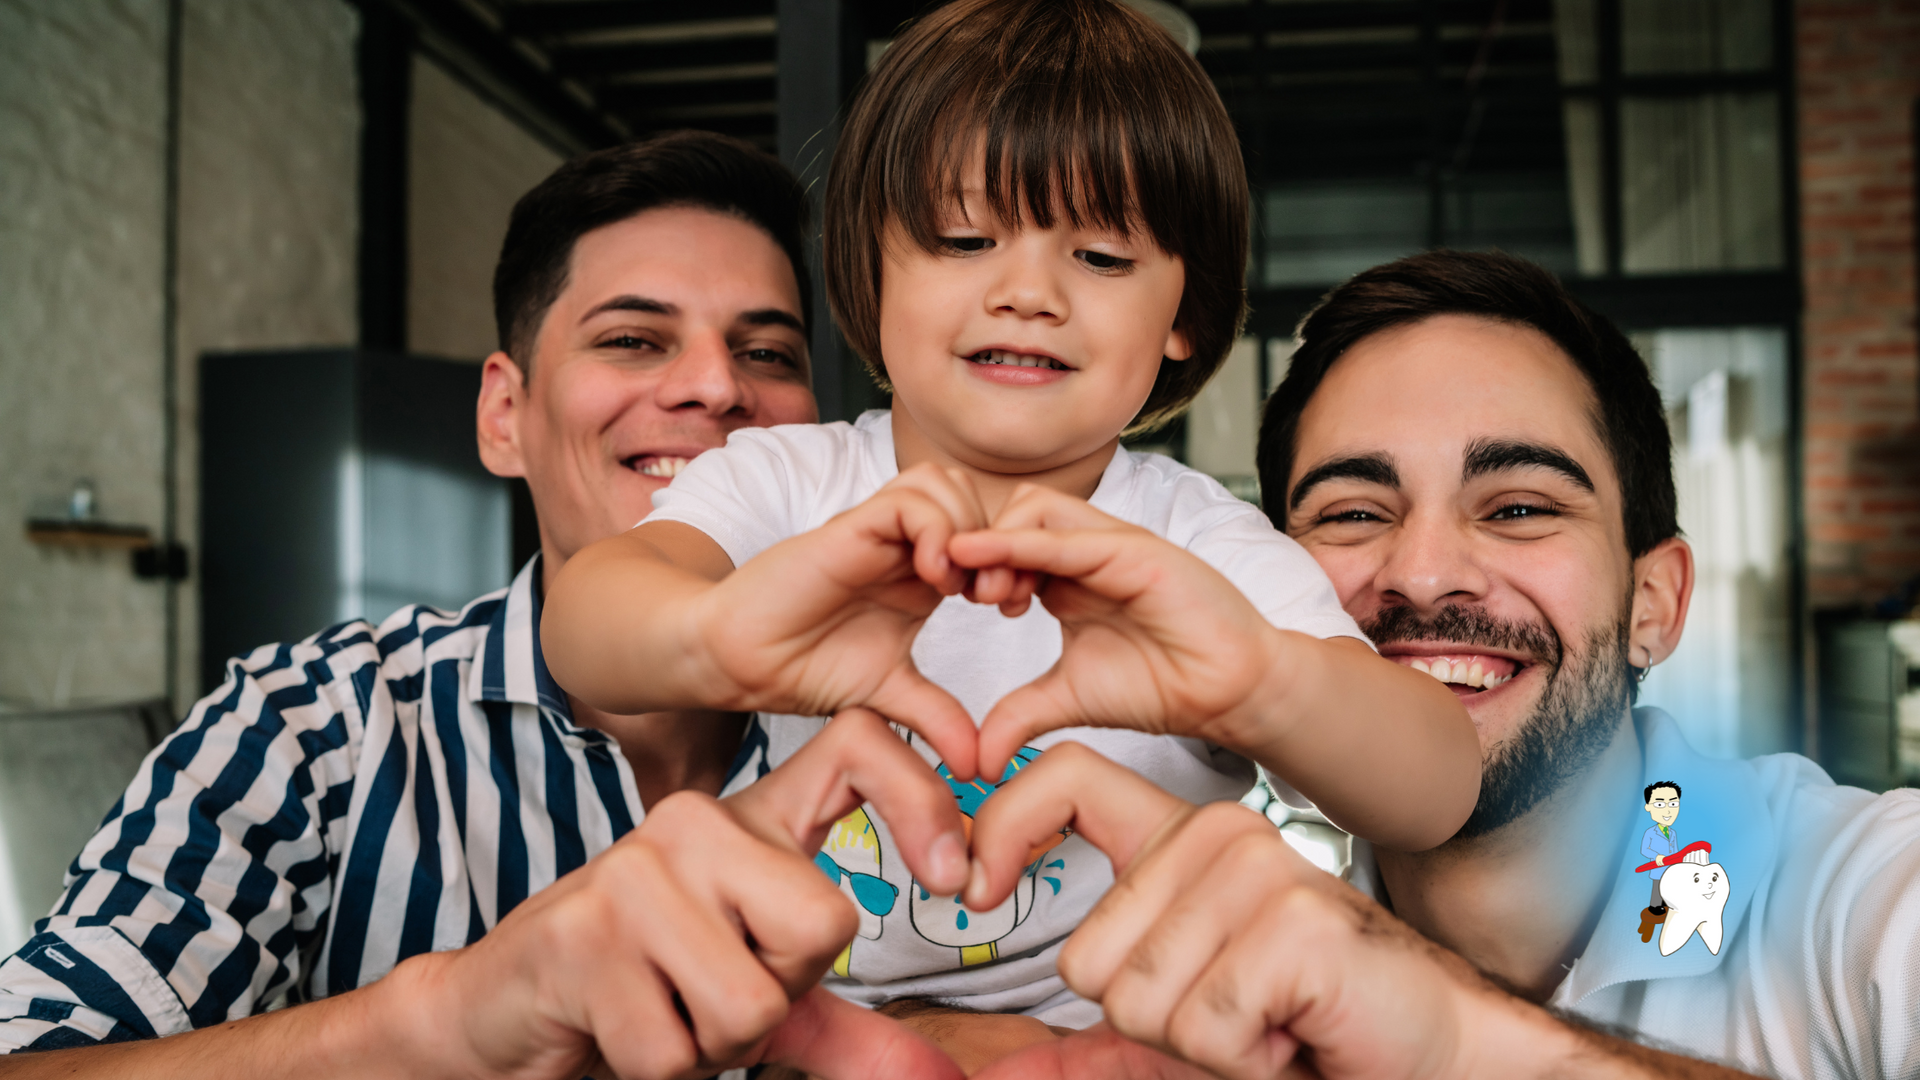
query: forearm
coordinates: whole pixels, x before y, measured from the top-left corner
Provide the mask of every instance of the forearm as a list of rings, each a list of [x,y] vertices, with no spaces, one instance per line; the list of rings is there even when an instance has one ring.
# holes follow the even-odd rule
[[[11,1080],[141,1077],[145,1080],[241,1080],[358,1077],[426,1078],[433,1055],[420,1053],[406,1024],[409,996],[395,974],[380,982],[333,998],[164,1038],[0,1057],[0,1078]]]
[[[572,557],[556,576],[540,617],[542,653],[556,681],[569,693],[598,708],[621,715],[703,707],[727,708],[730,702],[714,700],[715,680],[700,668],[694,610],[701,597],[715,586],[710,577],[678,565],[653,539],[630,532],[595,543]]]
[[[1732,1068],[1644,1046],[1629,1039],[1606,1033],[1505,995],[1478,1034],[1478,1066],[1470,1071],[1470,1076],[1596,1080],[1731,1080],[1751,1075]]]
[[[1309,799],[1340,826],[1388,849],[1423,851],[1450,838],[1470,814],[1478,794],[1481,761],[1477,735],[1464,709],[1446,687],[1425,675],[1383,660],[1355,639],[1324,640],[1275,629],[1276,660],[1240,722],[1230,725],[1224,745],[1253,758]]]

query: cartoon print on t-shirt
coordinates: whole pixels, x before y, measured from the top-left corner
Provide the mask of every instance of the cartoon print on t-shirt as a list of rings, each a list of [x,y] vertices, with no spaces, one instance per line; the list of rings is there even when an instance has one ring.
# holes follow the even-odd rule
[[[909,905],[910,918],[917,933],[929,942],[956,948],[961,966],[971,966],[992,961],[999,957],[998,943],[1031,914],[1039,885],[1046,884],[1056,896],[1062,884],[1057,872],[1064,871],[1064,860],[1046,858],[1069,834],[1062,830],[1031,850],[1030,859],[1012,895],[990,912],[969,911],[956,896],[936,896],[914,880]],[[1039,750],[1024,746],[1012,759],[997,784],[980,779],[965,783],[956,782],[943,764],[937,769],[955,794],[968,834],[980,806],[1003,784],[1041,755]]]
[[[873,823],[863,808],[856,808],[833,826],[823,847],[814,857],[814,862],[855,904],[859,916],[858,936],[871,940],[880,938],[884,929],[884,918],[896,905],[898,888],[883,879],[881,845]],[[849,976],[853,943],[849,942],[834,963],[833,974]]]
[[[1723,938],[1723,914],[1731,887],[1724,866],[1709,861],[1713,846],[1707,841],[1684,842],[1677,829],[1682,787],[1677,782],[1661,780],[1648,784],[1643,790],[1644,807],[1654,824],[1643,832],[1640,855],[1651,860],[1635,868],[1637,873],[1650,873],[1650,904],[1641,914],[1639,933],[1643,944],[1652,940],[1655,926],[1660,927],[1659,951],[1666,957],[1680,950],[1697,932],[1703,944],[1716,956]]]

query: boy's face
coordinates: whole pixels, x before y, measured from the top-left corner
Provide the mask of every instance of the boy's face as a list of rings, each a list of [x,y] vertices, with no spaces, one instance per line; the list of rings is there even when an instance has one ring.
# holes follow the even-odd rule
[[[1093,227],[1074,227],[1057,213],[1054,228],[1013,227],[992,216],[978,181],[941,222],[942,249],[928,253],[894,224],[884,236],[879,338],[888,374],[895,386],[895,438],[905,445],[923,445],[951,463],[996,474],[1026,475],[1069,466],[1110,448],[1147,399],[1163,357],[1183,361],[1191,353],[1184,334],[1173,326],[1184,287],[1184,265],[1146,238]]]

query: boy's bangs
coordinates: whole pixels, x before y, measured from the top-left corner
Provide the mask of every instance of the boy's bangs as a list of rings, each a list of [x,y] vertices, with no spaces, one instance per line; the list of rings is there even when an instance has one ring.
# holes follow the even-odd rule
[[[1040,89],[1031,84],[1007,88],[983,102],[984,92],[945,112],[929,132],[918,175],[888,194],[893,213],[915,241],[928,250],[936,249],[940,223],[952,210],[966,206],[965,191],[974,186],[991,216],[1012,226],[1048,229],[1063,221],[1071,227],[1105,229],[1129,236],[1144,231],[1166,250],[1172,250],[1147,220],[1133,180],[1139,169],[1131,156],[1129,134],[1103,116],[1065,107],[1078,103],[1029,99],[1042,95],[1020,91]]]

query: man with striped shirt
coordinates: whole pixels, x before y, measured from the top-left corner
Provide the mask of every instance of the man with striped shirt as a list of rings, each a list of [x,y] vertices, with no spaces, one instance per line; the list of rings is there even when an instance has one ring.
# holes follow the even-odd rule
[[[575,703],[548,678],[537,635],[544,585],[575,550],[636,523],[681,466],[740,427],[814,420],[806,357],[805,192],[776,161],[732,139],[685,133],[587,156],[563,166],[516,205],[493,285],[501,351],[486,359],[477,416],[479,453],[494,473],[526,477],[539,515],[541,551],[506,588],[450,613],[417,605],[230,659],[226,679],[149,758],[70,869],[66,892],[29,942],[0,964],[0,1052],[55,1051],[0,1060],[0,1075],[209,1074],[222,1057],[254,1074],[422,1072],[408,1049],[456,1071],[529,1067],[522,1075],[578,1076],[611,1050],[601,1029],[617,1019],[626,1049],[662,1075],[743,1052],[811,982],[842,943],[813,940],[838,923],[813,907],[810,926],[757,928],[763,951],[784,933],[798,933],[777,1006],[729,1000],[693,1046],[678,1005],[704,1021],[699,1001],[678,1002],[662,977],[713,927],[744,958],[724,875],[779,874],[768,848],[800,850],[776,807],[758,825],[677,791],[718,792],[741,739],[742,718],[719,714],[606,715]],[[944,788],[912,771],[925,820],[953,817],[934,877],[965,881],[964,842]],[[858,1014],[864,1048],[897,1050],[892,1022]],[[561,964],[585,942],[621,958],[610,973]],[[619,1016],[593,1016],[580,998],[613,980],[621,987]],[[607,925],[566,927],[561,909],[598,899]],[[810,995],[794,1013],[802,1028],[846,1013]],[[274,1006],[330,999],[179,1039],[107,1046],[226,1025]],[[516,931],[465,951],[514,912]],[[730,847],[750,852],[731,865],[709,857]],[[467,962],[402,965],[427,953]],[[782,888],[783,905],[807,894],[799,881]],[[646,812],[679,820],[636,829]],[[434,1029],[397,1033],[401,1016]]]

